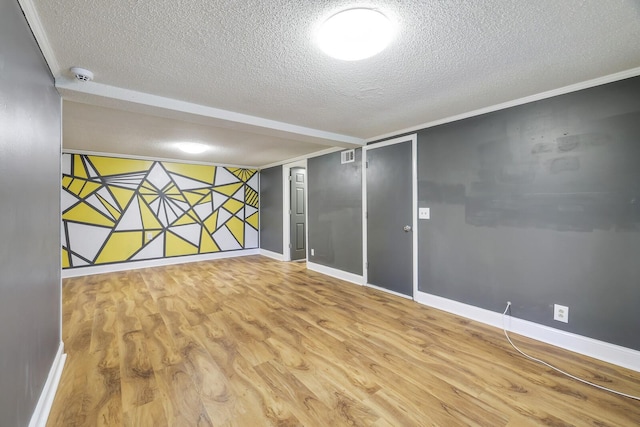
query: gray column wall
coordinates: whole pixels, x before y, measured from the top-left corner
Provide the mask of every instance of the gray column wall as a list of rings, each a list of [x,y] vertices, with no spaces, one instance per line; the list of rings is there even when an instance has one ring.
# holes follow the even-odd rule
[[[356,149],[354,163],[341,164],[340,152],[333,153],[309,159],[307,164],[308,190],[308,261],[362,276],[362,149]],[[311,255],[311,249],[314,249],[315,255]]]
[[[271,167],[260,171],[260,248],[283,255],[283,166]]]
[[[640,350],[640,150],[640,78],[633,78],[424,130],[418,133],[419,207],[431,207],[431,219],[419,221],[419,290],[501,313],[509,299],[513,303],[512,314],[520,318],[634,349]],[[569,324],[553,321],[553,303],[569,306]]]
[[[28,425],[44,385],[61,340],[60,263],[60,199],[61,103],[48,68],[34,39],[17,1],[1,1],[0,6],[0,277],[0,425],[22,427]]]

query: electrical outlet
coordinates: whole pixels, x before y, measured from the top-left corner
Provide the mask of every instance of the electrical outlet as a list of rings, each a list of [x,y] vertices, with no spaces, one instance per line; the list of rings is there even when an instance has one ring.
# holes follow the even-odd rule
[[[153,233],[151,232],[147,232],[146,235],[147,239],[150,240],[153,238]]]
[[[430,208],[426,207],[423,208],[421,207],[418,212],[418,219],[430,219]]]
[[[568,323],[569,315],[569,307],[556,304],[554,304],[554,320],[559,321],[566,323]]]
[[[314,256],[315,254],[315,249],[312,248],[311,251],[311,256]]]

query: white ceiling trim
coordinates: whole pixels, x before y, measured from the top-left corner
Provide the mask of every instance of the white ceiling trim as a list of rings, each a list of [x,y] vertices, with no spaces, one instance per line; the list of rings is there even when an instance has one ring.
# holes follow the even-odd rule
[[[277,162],[272,163],[258,167],[258,169],[264,169],[277,166],[308,160],[308,159],[321,156],[327,154],[333,153],[337,151],[343,151],[346,149],[343,147],[333,147],[306,155],[300,156],[285,160]]]
[[[40,48],[53,76],[60,74],[60,67],[47,36],[35,7],[31,0],[18,0],[23,12]]]
[[[152,161],[187,164],[222,167],[240,168],[244,169],[259,170],[261,167],[242,165],[206,162],[180,159],[134,155],[115,153],[98,152],[92,151],[73,149],[66,149],[62,148],[62,154],[74,154],[94,156],[139,160]]]
[[[343,144],[361,146],[365,144],[365,139],[320,130],[277,121],[183,101],[151,94],[93,82],[82,82],[65,78],[56,78],[56,85],[58,89],[128,102],[212,118],[227,123],[230,128],[261,134],[272,134],[274,130],[278,136],[294,140],[301,138],[305,141],[313,142],[323,145],[330,145]]]
[[[640,67],[597,78],[525,97],[491,106],[452,116],[425,123],[389,133],[366,139],[366,143],[374,142],[404,134],[412,133],[424,129],[484,114],[549,98],[556,96],[594,87],[633,77],[640,76]]]

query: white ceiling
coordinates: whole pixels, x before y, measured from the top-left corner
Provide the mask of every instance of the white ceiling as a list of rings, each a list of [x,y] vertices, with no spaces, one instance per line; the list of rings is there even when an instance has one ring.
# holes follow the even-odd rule
[[[592,79],[640,67],[640,2],[635,0],[480,0],[382,0],[376,1],[312,0],[135,0],[121,1],[91,0],[20,0],[65,101],[63,147],[81,150],[254,166],[260,166],[323,150],[333,146],[347,147],[423,124]],[[318,25],[337,11],[355,6],[375,7],[383,12],[398,26],[397,35],[386,50],[375,57],[356,62],[344,62],[327,57],[313,42]],[[214,147],[202,156],[180,155],[169,143],[175,140],[198,140]],[[93,70],[95,82],[82,83],[71,80],[68,70],[73,65]]]

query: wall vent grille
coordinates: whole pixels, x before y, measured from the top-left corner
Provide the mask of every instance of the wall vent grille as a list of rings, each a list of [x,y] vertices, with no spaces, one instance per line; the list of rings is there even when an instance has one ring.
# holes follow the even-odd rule
[[[350,163],[355,161],[355,151],[356,150],[352,149],[351,150],[343,151],[341,153],[341,164]]]

